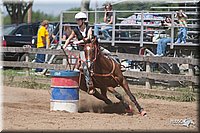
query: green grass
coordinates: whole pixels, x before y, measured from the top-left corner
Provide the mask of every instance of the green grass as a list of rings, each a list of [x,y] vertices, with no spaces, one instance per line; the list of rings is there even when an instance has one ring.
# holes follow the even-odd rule
[[[152,98],[155,99],[159,99],[171,101],[184,102],[190,102],[195,101],[197,100],[194,94],[188,91],[182,94],[183,95],[175,96],[161,96],[149,94],[144,94],[140,92],[135,94],[137,96],[135,97],[140,97],[146,99]]]
[[[48,79],[50,78],[43,75],[39,75],[39,77],[37,74],[37,76],[33,74],[30,74],[27,79],[25,77],[25,80],[21,80],[19,79],[26,76],[26,74],[24,70],[19,70],[7,69],[9,70],[5,70],[1,71],[3,75],[4,78],[3,83],[5,85],[13,87],[17,87],[33,89],[48,89],[50,88],[50,84],[46,83],[39,83],[35,80],[42,79]],[[30,71],[30,73],[33,73],[33,71]]]

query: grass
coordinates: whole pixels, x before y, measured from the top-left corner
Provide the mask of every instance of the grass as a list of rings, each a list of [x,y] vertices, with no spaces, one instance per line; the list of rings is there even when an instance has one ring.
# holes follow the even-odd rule
[[[135,94],[138,98],[139,97],[146,99],[152,98],[157,99],[167,100],[169,101],[173,100],[171,101],[184,102],[190,102],[195,101],[197,100],[194,94],[188,91],[186,92],[185,92],[182,94],[178,96],[163,96],[148,94],[144,94],[140,92]]]
[[[3,84],[9,86],[13,87],[17,87],[33,89],[48,89],[50,88],[50,84],[43,82],[45,83],[40,83],[36,80],[41,79],[49,79],[49,77],[43,76],[44,75],[38,76],[32,74],[31,73],[29,77],[24,79],[25,80],[21,80],[23,79],[21,78],[26,76],[26,73],[22,70],[16,70],[10,69],[8,70],[3,70],[2,73],[4,77]],[[32,73],[32,71],[29,72]]]

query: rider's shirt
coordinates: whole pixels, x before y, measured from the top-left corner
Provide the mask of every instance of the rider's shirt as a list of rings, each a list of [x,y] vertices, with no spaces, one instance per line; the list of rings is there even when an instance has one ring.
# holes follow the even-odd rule
[[[80,28],[79,30],[84,38],[86,35],[86,27],[83,32],[82,30],[81,32]]]
[[[87,37],[88,32],[90,28],[90,26],[85,26],[87,27],[83,30],[85,31],[82,31],[78,28],[80,27],[75,27],[73,30],[77,37],[77,38],[79,41],[82,40],[82,39]],[[79,45],[79,50],[83,51],[84,47],[83,45]]]

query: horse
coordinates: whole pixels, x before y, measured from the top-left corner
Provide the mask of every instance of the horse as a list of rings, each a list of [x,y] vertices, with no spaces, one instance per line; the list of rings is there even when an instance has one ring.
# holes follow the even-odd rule
[[[101,92],[101,94],[95,89],[93,96],[99,99],[104,101],[107,105],[112,104],[112,102],[107,96],[107,91],[111,92],[115,97],[121,101],[127,112],[129,112],[133,111],[131,105],[127,104],[124,100],[124,99],[121,94],[117,92],[114,88],[118,86],[118,85],[121,86],[134,104],[139,112],[142,116],[146,116],[146,112],[139,104],[134,96],[131,92],[127,82],[125,78],[122,73],[120,64],[116,62],[101,53],[100,48],[97,40],[96,38],[92,40],[91,39],[90,43],[85,43],[84,48],[85,55],[86,61],[87,66],[92,80],[93,82],[93,87],[95,88],[99,88]],[[86,92],[90,89],[87,88],[85,79],[83,73],[80,73],[79,81],[79,85],[80,89]]]

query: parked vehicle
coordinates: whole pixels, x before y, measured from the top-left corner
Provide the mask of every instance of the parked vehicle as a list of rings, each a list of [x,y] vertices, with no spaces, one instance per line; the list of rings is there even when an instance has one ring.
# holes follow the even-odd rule
[[[37,32],[40,25],[39,21],[38,23],[25,24],[25,23],[17,25],[13,24],[14,25],[8,25],[4,26],[3,32],[3,36],[2,41],[3,47],[23,47],[25,46],[34,47],[32,48],[36,47],[37,37]],[[17,61],[24,60],[24,53],[3,53],[3,60],[6,61]],[[49,26],[49,31],[52,32],[56,26],[57,23],[50,23]]]

